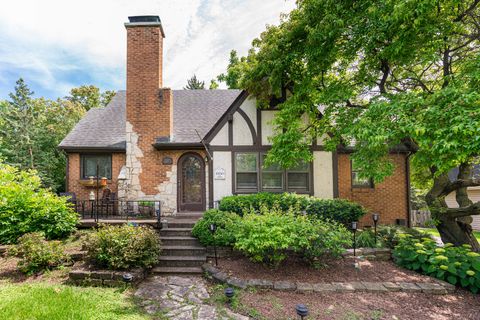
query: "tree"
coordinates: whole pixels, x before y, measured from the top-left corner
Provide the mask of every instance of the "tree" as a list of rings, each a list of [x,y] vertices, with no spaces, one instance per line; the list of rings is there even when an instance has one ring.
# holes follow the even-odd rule
[[[81,118],[85,112],[81,105],[65,100],[52,101],[41,98],[34,98],[33,94],[23,80],[19,79],[16,84],[14,93],[10,93],[10,101],[5,101],[0,104],[0,158],[6,163],[14,166],[22,170],[29,169],[36,169],[42,180],[43,185],[51,188],[56,191],[61,190],[64,183],[66,156],[57,148],[60,142]]]
[[[442,240],[456,245],[469,244],[478,252],[480,247],[472,233],[470,216],[480,214],[480,203],[472,203],[466,195],[466,187],[480,186],[480,181],[471,176],[472,163],[478,162],[480,144],[480,12],[478,0],[459,1],[455,0],[436,1],[428,0],[398,1],[369,0],[361,1],[303,0],[297,2],[297,8],[283,18],[279,26],[269,26],[254,43],[248,55],[230,66],[227,75],[235,74],[240,86],[256,96],[259,107],[277,106],[280,111],[274,121],[276,133],[266,162],[276,162],[285,167],[293,166],[300,159],[313,159],[309,147],[312,138],[326,135],[325,148],[333,151],[340,147],[354,146],[353,158],[366,177],[373,177],[378,183],[394,172],[394,165],[388,156],[389,152],[399,147],[407,148],[412,151],[411,161],[417,176],[429,188],[425,200],[437,224]],[[460,208],[448,208],[444,197],[454,191]],[[452,182],[448,176],[448,171],[459,167],[458,175]],[[308,124],[302,121],[301,116],[307,114]]]
[[[244,56],[240,60],[236,51],[232,50],[230,53],[230,57],[229,62],[226,73],[221,74],[217,77],[217,81],[226,83],[227,87],[230,89],[240,89],[240,78],[243,73],[243,68],[245,67],[246,59]]]
[[[187,80],[187,86],[183,88],[185,89],[192,90],[205,89],[205,85],[204,81],[199,81],[194,73],[193,77]]]
[[[210,83],[209,89],[212,90],[218,89],[219,85],[213,78]]]
[[[79,87],[71,89],[69,96],[65,97],[65,99],[75,103],[79,104],[87,111],[93,108],[103,107],[107,106],[115,94],[115,92],[108,90],[101,92],[99,88],[95,86],[91,85],[84,85]]]

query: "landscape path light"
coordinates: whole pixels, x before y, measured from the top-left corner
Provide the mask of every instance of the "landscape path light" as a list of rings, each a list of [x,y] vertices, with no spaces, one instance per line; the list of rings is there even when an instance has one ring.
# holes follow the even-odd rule
[[[308,308],[303,304],[297,304],[295,308],[297,315],[303,320],[308,314]]]
[[[375,245],[377,245],[377,226],[379,219],[379,214],[377,213],[373,213],[372,217],[374,224],[374,233],[375,241]]]
[[[358,223],[357,221],[353,221],[351,224],[351,228],[353,232],[353,244],[354,262],[354,267],[357,268],[358,268],[358,266],[356,260],[356,232],[358,227]]]
[[[229,304],[231,304],[232,300],[233,296],[234,298],[235,293],[234,289],[230,287],[227,287],[224,292],[225,295]]]
[[[129,284],[133,281],[133,275],[129,273],[127,273],[122,275],[122,279],[125,284],[125,289],[127,288]]]

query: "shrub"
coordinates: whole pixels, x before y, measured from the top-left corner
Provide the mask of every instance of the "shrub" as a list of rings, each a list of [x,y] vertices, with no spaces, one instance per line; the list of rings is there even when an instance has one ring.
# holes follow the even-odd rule
[[[362,216],[366,214],[366,210],[359,204],[342,199],[320,199],[292,193],[275,194],[273,193],[257,193],[259,194],[240,195],[224,197],[220,202],[219,209],[222,211],[233,212],[239,215],[253,212],[260,213],[262,205],[272,209],[276,205],[281,211],[286,212],[292,209],[298,213],[305,211],[310,215],[314,216],[321,219],[328,220],[337,221],[346,225],[350,222],[359,220]]]
[[[125,269],[133,267],[150,267],[158,262],[158,258],[160,253],[160,240],[155,230],[145,226],[137,226],[125,225],[119,226],[103,225],[97,230],[88,235],[84,245],[87,251],[88,257],[100,266],[112,269]]]
[[[376,247],[380,245],[381,247],[381,241],[376,241],[374,233],[367,229],[362,231],[356,236],[356,247],[363,248],[371,248]]]
[[[237,215],[233,213],[218,211],[220,210],[212,209],[205,212],[203,216],[195,225],[192,230],[192,235],[198,238],[201,244],[205,246],[212,246],[214,243],[218,246],[233,246],[235,241],[234,233],[234,229],[241,218]],[[216,224],[217,229],[214,235],[210,230],[210,224]]]
[[[10,249],[9,254],[19,257],[18,267],[21,272],[29,274],[58,267],[69,261],[69,257],[64,252],[64,248],[60,241],[46,241],[44,235],[41,233],[38,232],[34,233],[28,233],[19,238],[18,244],[14,246]]]
[[[34,171],[21,171],[13,167],[0,163],[0,243],[7,244],[12,243],[16,243],[18,238],[26,233],[37,232],[42,232],[47,239],[57,239],[65,237],[75,230],[78,219],[77,215],[72,209],[64,197],[58,197],[49,190],[41,187],[41,181]]]
[[[420,240],[414,238],[407,234],[400,236],[401,240],[394,250],[393,255],[396,263],[408,269],[417,271],[449,282],[454,285],[460,285],[476,293],[480,291],[480,254],[472,251],[470,246],[466,245],[455,247],[451,244],[446,244],[443,248],[436,245],[435,241],[428,238]]]
[[[408,234],[412,238],[420,240],[426,238],[432,239],[431,235],[430,235],[418,230],[401,226],[389,225],[391,226],[382,226],[378,227],[377,232],[378,238],[381,243],[386,247],[393,249],[399,242],[403,234]],[[369,231],[373,234],[373,230]]]
[[[269,210],[263,207],[260,215],[254,214],[247,214],[239,222],[235,234],[236,241],[235,248],[241,251],[248,256],[255,262],[262,262],[273,267],[277,267],[287,256],[288,250],[299,253],[310,263],[317,265],[321,256],[328,254],[334,256],[338,256],[344,251],[344,247],[351,244],[349,233],[344,227],[337,224],[319,220],[303,215],[294,215],[291,211],[286,213],[279,210]]]

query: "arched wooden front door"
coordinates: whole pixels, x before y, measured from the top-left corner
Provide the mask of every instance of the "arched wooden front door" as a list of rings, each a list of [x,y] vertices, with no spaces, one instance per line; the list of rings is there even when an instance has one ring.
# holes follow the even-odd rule
[[[177,181],[178,190],[177,194],[178,208],[179,211],[201,211],[205,210],[206,195],[205,188],[205,165],[201,156],[195,153],[186,153],[180,157],[178,161],[177,174],[178,183]]]

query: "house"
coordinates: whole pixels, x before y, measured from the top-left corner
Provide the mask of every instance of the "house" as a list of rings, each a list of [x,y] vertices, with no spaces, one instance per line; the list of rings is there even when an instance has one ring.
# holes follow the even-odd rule
[[[480,187],[468,187],[467,190],[468,196],[471,201],[475,203],[480,201]],[[456,194],[454,191],[445,197],[446,204],[447,202],[448,207],[453,208],[458,208],[459,206],[455,198]],[[476,215],[472,217],[473,221],[472,222],[472,229],[480,231],[480,216]],[[473,168],[472,173],[472,177],[476,178],[480,177],[480,165],[476,164]],[[449,177],[451,181],[456,180],[458,173],[458,167],[449,172]]]
[[[270,147],[269,137],[274,133],[271,122],[277,110],[257,110],[255,100],[247,92],[239,90],[173,90],[164,86],[162,81],[163,65],[162,51],[165,35],[159,16],[134,16],[125,24],[127,36],[127,76],[126,91],[118,91],[108,107],[90,110],[61,143],[60,147],[68,154],[67,190],[75,193],[78,199],[88,199],[90,190],[83,182],[91,176],[95,176],[98,163],[99,176],[107,178],[108,187],[122,199],[160,200],[164,215],[184,211],[200,211],[213,207],[215,202],[228,195],[261,192],[294,192],[327,199],[339,197],[358,202],[373,212],[381,213],[381,223],[405,223],[409,217],[409,178],[408,150],[400,148],[390,155],[396,166],[395,173],[381,184],[374,184],[368,179],[360,179],[354,164],[349,160],[349,149],[339,149],[336,153],[324,150],[321,137],[313,142],[311,148],[315,161],[286,170],[277,166],[263,167],[263,160]],[[371,216],[364,219],[364,224],[371,224]]]

